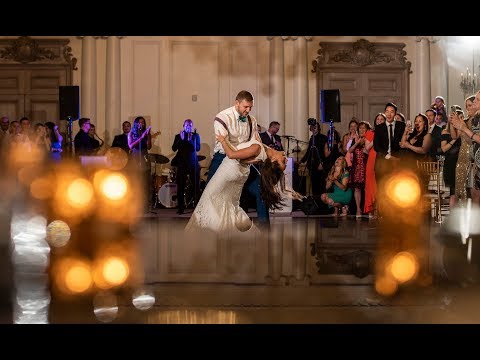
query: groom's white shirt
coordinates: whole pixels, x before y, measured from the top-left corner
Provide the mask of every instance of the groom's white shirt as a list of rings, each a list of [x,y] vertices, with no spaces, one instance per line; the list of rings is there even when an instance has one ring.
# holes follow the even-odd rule
[[[249,141],[250,128],[248,121],[243,122],[239,120],[239,113],[235,110],[235,106],[226,109],[217,114],[216,117],[223,121],[228,128],[228,132],[220,121],[214,121],[214,130],[215,134],[221,134],[228,137],[230,143],[236,147],[239,144]],[[252,123],[252,138],[257,130],[257,121],[251,114],[250,116]],[[223,146],[217,141],[215,141],[214,153],[217,152],[224,154]]]

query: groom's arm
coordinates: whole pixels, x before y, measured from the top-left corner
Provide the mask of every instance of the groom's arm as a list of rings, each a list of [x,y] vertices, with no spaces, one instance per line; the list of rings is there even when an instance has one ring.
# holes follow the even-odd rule
[[[223,137],[228,137],[228,131],[226,123],[221,119],[219,117],[215,117],[214,122],[214,134],[219,134],[225,136]],[[219,141],[215,139],[214,152],[221,151],[219,152],[225,153],[222,146],[220,145]]]

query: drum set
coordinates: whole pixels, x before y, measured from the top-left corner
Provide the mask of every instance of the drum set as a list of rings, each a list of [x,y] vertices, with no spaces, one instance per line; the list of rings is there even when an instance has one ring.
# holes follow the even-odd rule
[[[161,174],[157,175],[156,166],[158,164],[167,164],[170,160],[166,157],[160,154],[148,154],[149,161],[154,164],[154,172],[152,176],[153,203],[155,208],[161,207],[169,209],[178,207],[177,196],[177,185],[176,181],[177,175],[177,167],[166,168],[162,169]],[[184,195],[184,202],[185,200],[184,208],[186,209],[194,206],[194,192],[193,185],[188,176],[187,178]],[[201,179],[200,182],[200,193],[202,193],[206,185],[205,180]],[[198,159],[200,161],[205,159],[205,156],[199,154]]]

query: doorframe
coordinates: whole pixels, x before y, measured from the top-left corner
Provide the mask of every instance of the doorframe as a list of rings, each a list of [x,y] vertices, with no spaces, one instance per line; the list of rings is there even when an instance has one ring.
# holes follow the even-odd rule
[[[361,39],[355,42],[320,42],[317,58],[312,61],[312,73],[317,73],[317,118],[320,119],[320,92],[324,87],[324,74],[329,73],[341,72],[370,73],[396,73],[400,74],[402,84],[401,93],[401,104],[404,112],[408,117],[410,113],[410,86],[411,62],[406,59],[405,43],[389,43],[371,42],[365,39]]]

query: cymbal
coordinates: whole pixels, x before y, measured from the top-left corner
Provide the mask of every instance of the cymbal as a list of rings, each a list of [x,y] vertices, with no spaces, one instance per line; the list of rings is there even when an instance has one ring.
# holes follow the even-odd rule
[[[200,161],[207,159],[206,158],[206,156],[200,155],[197,156],[199,162]]]
[[[150,162],[155,162],[158,164],[165,164],[169,162],[170,160],[166,157],[160,154],[157,154],[151,153],[147,155]]]

